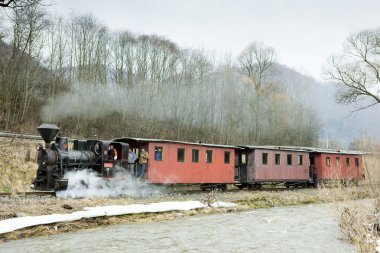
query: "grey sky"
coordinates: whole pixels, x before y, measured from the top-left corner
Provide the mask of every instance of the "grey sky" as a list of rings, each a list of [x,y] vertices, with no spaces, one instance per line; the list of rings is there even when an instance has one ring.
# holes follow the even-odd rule
[[[247,0],[110,0],[106,1],[96,0],[54,0],[56,4],[53,8],[57,13],[67,13],[71,11],[75,13],[91,13],[112,29],[125,29],[135,33],[154,34],[165,36],[182,47],[204,48],[221,55],[228,51],[236,56],[251,42],[257,40],[275,48],[278,53],[279,62],[295,69],[305,74],[309,74],[319,79],[321,78],[321,68],[328,56],[340,50],[345,39],[349,34],[368,28],[376,28],[380,23],[380,0],[374,0]]]

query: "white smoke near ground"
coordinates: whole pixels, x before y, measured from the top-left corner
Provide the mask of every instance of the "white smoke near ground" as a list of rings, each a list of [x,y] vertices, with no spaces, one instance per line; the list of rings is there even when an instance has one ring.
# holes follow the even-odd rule
[[[67,190],[57,192],[56,196],[60,198],[95,198],[100,197],[104,198],[124,196],[133,197],[142,197],[155,196],[163,194],[166,192],[166,187],[162,186],[157,186],[150,184],[146,180],[141,180],[127,173],[118,173],[112,178],[107,179],[99,176],[97,172],[86,170],[81,170],[77,171],[70,171],[65,174],[64,178],[69,180]]]

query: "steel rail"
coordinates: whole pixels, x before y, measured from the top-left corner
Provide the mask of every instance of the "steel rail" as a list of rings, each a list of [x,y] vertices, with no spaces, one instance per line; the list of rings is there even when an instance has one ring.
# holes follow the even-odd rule
[[[55,192],[53,191],[32,191],[30,192],[22,192],[10,193],[0,192],[0,197],[13,196],[56,196]]]
[[[27,139],[38,140],[42,140],[41,136],[38,135],[28,134],[13,133],[7,132],[0,132],[0,137],[5,138],[10,138]]]

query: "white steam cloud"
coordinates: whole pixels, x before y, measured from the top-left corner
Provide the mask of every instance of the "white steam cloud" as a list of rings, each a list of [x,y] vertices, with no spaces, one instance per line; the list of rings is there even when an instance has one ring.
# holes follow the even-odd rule
[[[180,86],[175,84],[165,83],[156,84],[147,82],[130,87],[110,83],[106,85],[86,84],[76,83],[69,92],[61,94],[57,97],[52,97],[48,99],[41,112],[42,119],[47,122],[55,122],[70,117],[78,117],[84,120],[89,119],[95,119],[118,113],[122,115],[123,119],[131,115],[138,115],[143,118],[163,120],[177,120],[193,125],[197,125],[212,120],[217,127],[225,121],[220,116],[221,107],[232,111],[245,105],[243,104],[236,104],[241,100],[231,101],[231,97],[241,97],[241,90],[237,90],[234,86],[228,83],[221,83],[216,81],[207,85],[184,85]]]
[[[126,196],[133,197],[139,197],[156,196],[165,193],[166,188],[152,185],[145,181],[142,181],[127,173],[119,173],[113,178],[107,179],[100,177],[97,172],[85,170],[78,171],[71,171],[65,174],[64,178],[68,180],[68,186],[67,190],[57,192],[57,197],[62,198],[92,198],[101,197],[105,198],[110,197]]]

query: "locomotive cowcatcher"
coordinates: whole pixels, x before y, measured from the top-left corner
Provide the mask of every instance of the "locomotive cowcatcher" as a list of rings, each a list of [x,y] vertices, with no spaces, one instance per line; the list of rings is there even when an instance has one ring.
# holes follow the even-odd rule
[[[39,144],[37,159],[38,166],[37,175],[33,182],[33,188],[36,190],[63,190],[67,188],[68,184],[68,180],[64,178],[65,172],[85,169],[97,172],[99,176],[106,178],[113,178],[117,172],[125,169],[127,165],[128,151],[128,144],[117,142],[94,140],[74,140],[73,148],[69,151],[68,144],[68,138],[57,136],[60,130],[56,125],[45,123],[36,128],[45,142],[45,147]],[[111,143],[117,154],[117,159],[108,155],[108,150]],[[55,139],[55,142],[51,143]]]

